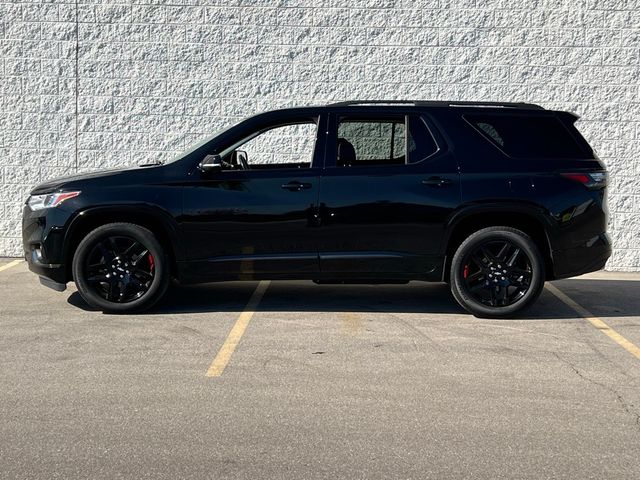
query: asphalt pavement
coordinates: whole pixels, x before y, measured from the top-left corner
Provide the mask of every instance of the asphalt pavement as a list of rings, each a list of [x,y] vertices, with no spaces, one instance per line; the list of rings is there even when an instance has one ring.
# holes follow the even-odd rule
[[[640,358],[632,350],[640,345],[640,274],[600,273],[555,282],[544,292],[535,307],[513,321],[477,319],[458,307],[444,284],[411,283],[407,285],[316,285],[311,282],[267,282],[256,298],[257,282],[224,283],[174,288],[152,312],[131,316],[108,315],[89,309],[72,286],[62,294],[42,287],[23,261],[5,268],[13,259],[2,259],[0,271],[0,479],[180,479],[314,479],[319,478],[406,479],[635,479],[640,478]]]

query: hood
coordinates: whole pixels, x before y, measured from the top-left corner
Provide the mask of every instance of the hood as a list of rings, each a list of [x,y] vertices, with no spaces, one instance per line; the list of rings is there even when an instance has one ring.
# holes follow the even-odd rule
[[[139,180],[139,175],[144,173],[145,170],[150,170],[155,167],[163,168],[159,165],[138,166],[106,170],[95,172],[55,178],[39,184],[32,189],[31,194],[46,194],[62,190],[77,189],[81,190],[91,184],[98,184],[102,186],[117,185],[122,185],[134,181]]]
[[[112,169],[103,171],[59,177],[46,181],[35,186],[31,192],[31,194],[43,194],[55,192],[70,184],[74,184],[78,182],[92,179],[110,177],[130,169],[120,168],[122,169]]]

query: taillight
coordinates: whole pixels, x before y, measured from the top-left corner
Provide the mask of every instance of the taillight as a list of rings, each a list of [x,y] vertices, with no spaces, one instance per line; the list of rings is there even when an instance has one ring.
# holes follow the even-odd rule
[[[561,173],[562,176],[568,179],[582,184],[586,187],[592,189],[597,189],[605,187],[607,184],[607,180],[608,176],[606,171],[601,171],[599,172],[591,172],[587,173],[583,172],[577,172]]]

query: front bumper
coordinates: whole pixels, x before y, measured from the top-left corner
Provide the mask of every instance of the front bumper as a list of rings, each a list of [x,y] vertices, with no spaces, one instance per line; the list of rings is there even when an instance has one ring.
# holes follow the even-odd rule
[[[61,292],[65,291],[67,287],[65,283],[60,283],[53,280],[47,277],[41,276],[39,276],[40,283],[44,286],[45,286],[59,292]]]
[[[577,246],[563,250],[556,250],[552,252],[552,256],[554,268],[554,279],[558,279],[576,276],[603,269],[612,252],[610,239],[607,233],[602,233]]]
[[[63,257],[64,233],[64,226],[68,217],[66,213],[60,209],[52,209],[33,212],[26,204],[23,211],[22,230],[24,257],[31,271],[56,283],[64,285],[69,281],[69,275]]]

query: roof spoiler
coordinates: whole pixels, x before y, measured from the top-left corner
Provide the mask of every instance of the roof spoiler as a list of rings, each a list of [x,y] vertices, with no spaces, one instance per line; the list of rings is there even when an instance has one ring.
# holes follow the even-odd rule
[[[580,119],[580,116],[576,113],[572,111],[557,111],[556,113],[560,118],[569,122],[572,124],[576,122],[576,121]]]

